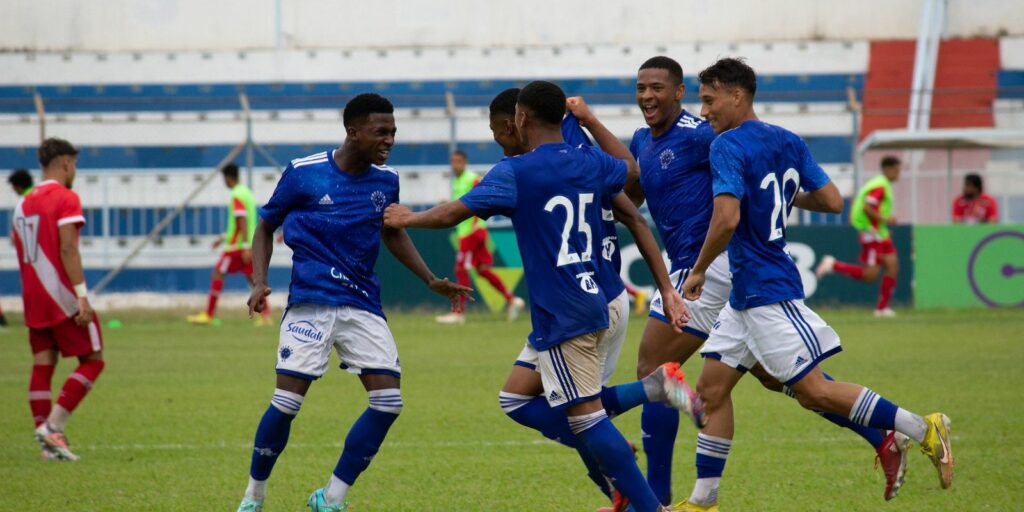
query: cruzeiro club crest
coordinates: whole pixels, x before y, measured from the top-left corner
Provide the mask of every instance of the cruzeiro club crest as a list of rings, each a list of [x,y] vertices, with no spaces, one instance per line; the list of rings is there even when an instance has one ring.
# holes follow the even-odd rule
[[[387,201],[386,196],[382,191],[378,190],[371,193],[371,201],[373,202],[376,212],[382,212],[385,207],[387,206],[386,201]]]
[[[668,168],[668,167],[675,158],[674,152],[670,149],[666,149],[660,153],[659,158],[660,163],[663,170]]]

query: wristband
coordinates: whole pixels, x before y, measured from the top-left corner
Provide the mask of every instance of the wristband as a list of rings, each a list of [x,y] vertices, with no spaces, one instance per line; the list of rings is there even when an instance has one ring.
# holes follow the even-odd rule
[[[82,283],[78,284],[73,287],[77,297],[80,298],[87,298],[88,290],[85,282],[83,281]]]

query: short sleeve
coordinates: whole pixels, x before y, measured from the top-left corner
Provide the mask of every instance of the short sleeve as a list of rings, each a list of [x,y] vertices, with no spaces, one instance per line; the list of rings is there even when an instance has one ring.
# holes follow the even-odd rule
[[[813,192],[825,186],[830,180],[827,174],[821,167],[813,157],[804,140],[798,138],[799,142],[799,150],[801,154],[800,183],[802,189],[808,192]]]
[[[276,227],[282,225],[287,214],[292,210],[301,205],[302,196],[301,189],[298,182],[295,178],[295,170],[290,164],[281,176],[270,199],[259,211],[260,217],[268,223]]]
[[[247,215],[247,211],[246,207],[244,203],[241,199],[237,197],[232,197],[232,211],[234,216],[238,217]]]
[[[741,148],[730,136],[721,136],[712,143],[709,156],[712,174],[712,189],[715,196],[726,194],[742,199],[744,195],[744,185],[743,172],[745,159]]]
[[[986,220],[990,222],[994,222],[998,221],[998,205],[997,201],[993,197],[989,197],[987,201],[987,211]]]
[[[640,135],[643,129],[639,127],[634,133],[629,145],[629,151],[635,158],[639,158],[638,154],[640,150]]]
[[[80,226],[85,224],[85,220],[79,197],[75,192],[68,190],[62,193],[58,203],[57,220],[57,225],[61,226],[69,224],[76,224]]]
[[[598,150],[591,151],[599,165],[601,170],[602,182],[602,192],[604,197],[610,200],[623,190],[626,181],[628,170],[626,162]]]
[[[564,118],[561,125],[561,131],[565,143],[573,147],[588,146],[592,146],[593,144],[580,125],[579,120],[572,113],[568,113]]]
[[[873,189],[868,192],[865,197],[865,202],[873,206],[878,206],[885,198],[885,188],[880,186]]]
[[[479,183],[459,199],[464,204],[477,216],[486,219],[494,215],[509,215],[514,211],[517,200],[517,191],[515,175],[511,165],[505,160],[496,165],[481,179]]]

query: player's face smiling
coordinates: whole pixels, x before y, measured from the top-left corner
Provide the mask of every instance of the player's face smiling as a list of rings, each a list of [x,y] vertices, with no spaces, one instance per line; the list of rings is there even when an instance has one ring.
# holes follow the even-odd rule
[[[371,162],[377,165],[383,165],[386,161],[394,144],[395,136],[397,130],[393,114],[375,113],[369,115],[362,125],[357,130],[357,146],[359,153]]]
[[[644,116],[646,124],[654,128],[667,128],[678,117],[681,110],[680,101],[686,86],[680,84],[676,84],[668,70],[657,68],[649,68],[639,70],[636,85],[636,96],[637,102]]]
[[[718,86],[709,86],[702,83],[699,90],[699,95],[702,107],[701,114],[711,126],[715,133],[720,133],[738,125],[739,104],[734,89]]]

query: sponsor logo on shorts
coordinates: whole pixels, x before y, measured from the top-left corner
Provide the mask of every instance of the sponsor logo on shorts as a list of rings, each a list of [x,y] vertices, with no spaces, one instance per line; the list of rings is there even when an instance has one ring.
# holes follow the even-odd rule
[[[280,360],[283,361],[287,360],[293,354],[292,348],[288,346],[280,347],[279,354]]]
[[[323,333],[316,328],[314,324],[305,320],[288,323],[286,332],[291,333],[293,338],[300,343],[308,343],[322,341],[323,337]]]
[[[718,330],[721,326],[721,321],[715,321],[712,327],[712,330]]]
[[[654,299],[651,303],[651,308],[653,309],[660,310],[662,307],[662,299],[659,297]]]
[[[562,396],[555,390],[552,390],[548,397],[549,402],[550,401],[557,401],[562,400]]]

